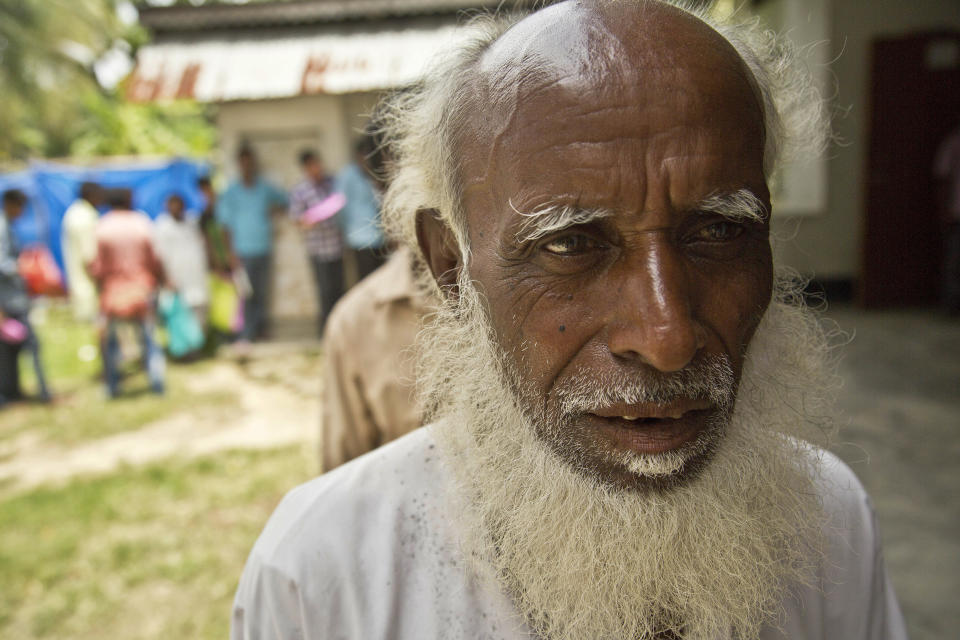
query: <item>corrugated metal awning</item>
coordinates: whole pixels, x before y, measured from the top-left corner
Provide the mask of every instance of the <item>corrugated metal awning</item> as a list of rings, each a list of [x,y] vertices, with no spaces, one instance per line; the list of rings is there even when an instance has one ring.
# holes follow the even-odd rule
[[[286,0],[273,2],[209,3],[197,5],[175,4],[171,6],[152,6],[141,3],[138,8],[140,21],[153,35],[177,33],[206,32],[214,30],[279,26],[325,24],[352,21],[384,20],[425,15],[455,15],[463,11],[474,12],[478,11],[503,12],[526,10],[549,3],[555,0]]]
[[[179,98],[190,98],[205,102],[264,99],[316,94],[335,94],[396,88],[411,84],[420,77],[428,60],[444,47],[453,45],[462,32],[456,26],[431,29],[291,37],[272,39],[214,40],[191,43],[167,43],[145,46],[138,51],[136,67],[127,86],[128,99],[143,102]]]

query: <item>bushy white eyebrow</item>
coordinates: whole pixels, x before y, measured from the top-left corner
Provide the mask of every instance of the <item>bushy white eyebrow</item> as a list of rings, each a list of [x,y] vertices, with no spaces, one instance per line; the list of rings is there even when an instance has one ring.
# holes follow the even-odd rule
[[[602,209],[585,209],[574,206],[548,203],[527,212],[520,211],[508,199],[508,204],[516,213],[524,218],[520,228],[516,235],[516,242],[521,243],[534,241],[561,230],[574,226],[589,223],[612,215],[613,211]]]
[[[715,213],[733,221],[749,221],[762,222],[766,216],[766,208],[760,199],[748,189],[743,188],[731,193],[717,194],[710,196],[697,205],[697,211]]]
[[[508,199],[509,207],[524,219],[516,236],[516,242],[521,243],[535,241],[551,234],[573,226],[590,223],[613,215],[613,211],[605,209],[585,209],[569,205],[549,203],[537,207],[530,211],[521,211]],[[751,221],[762,222],[766,216],[766,209],[761,200],[748,189],[743,188],[734,192],[711,195],[696,206],[698,211],[717,214],[734,221]]]

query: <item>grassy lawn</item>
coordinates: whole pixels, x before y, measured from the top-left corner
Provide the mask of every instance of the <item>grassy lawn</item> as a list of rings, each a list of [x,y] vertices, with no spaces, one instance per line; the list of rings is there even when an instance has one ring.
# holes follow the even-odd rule
[[[53,405],[46,406],[31,402],[17,403],[0,410],[0,442],[28,431],[34,436],[65,446],[138,428],[184,407],[203,405],[227,407],[235,402],[234,394],[222,392],[195,392],[188,385],[190,377],[200,375],[210,363],[202,362],[185,365],[168,363],[166,379],[167,391],[163,397],[148,393],[148,381],[137,361],[128,362],[124,368],[127,373],[122,386],[124,394],[114,401],[108,401],[100,377],[101,366],[97,350],[95,329],[90,325],[73,321],[68,307],[58,300],[33,315],[33,323],[40,339],[45,372],[56,401]],[[36,386],[33,368],[27,355],[22,353],[20,367],[23,390],[29,395],[35,394]],[[127,344],[136,344],[132,336],[125,336]]]
[[[52,406],[28,402],[15,404],[0,411],[0,441],[28,432],[45,440],[66,446],[135,429],[186,407],[203,405],[228,407],[235,402],[234,394],[222,391],[197,393],[190,390],[188,384],[189,377],[201,372],[204,364],[167,366],[167,391],[162,397],[146,392],[148,386],[145,375],[139,372],[125,380],[124,388],[130,391],[115,400],[107,400],[102,385],[90,382],[69,392],[61,393],[56,386],[57,400]]]
[[[54,390],[71,391],[91,380],[99,377],[100,365],[95,327],[89,323],[75,322],[65,300],[45,300],[36,304],[30,318],[41,342],[41,351],[48,382],[52,379]],[[27,393],[33,393],[36,389],[34,371],[25,353],[21,358],[21,385]]]
[[[289,488],[309,478],[315,464],[313,451],[299,447],[259,452],[229,452],[189,462],[173,460],[140,468],[128,468],[107,476],[78,480],[63,489],[42,489],[0,501],[0,573],[0,638],[138,639],[157,638],[226,638],[230,605],[246,556],[274,506]]]
[[[149,639],[227,637],[231,602],[242,568],[255,539],[283,494],[316,473],[315,447],[304,445],[260,451],[230,450],[197,459],[170,458],[140,467],[124,467],[102,476],[73,478],[68,485],[0,495],[0,638]],[[66,449],[120,432],[138,430],[156,420],[185,411],[198,419],[222,421],[240,413],[236,400],[247,389],[216,382],[225,370],[224,362],[168,363],[165,396],[149,394],[146,376],[130,361],[121,399],[107,400],[101,379],[94,327],[74,322],[64,304],[53,303],[34,314],[34,326],[40,337],[45,368],[56,402],[48,406],[30,402],[13,403],[0,410],[0,463],[19,454],[21,446],[50,445]],[[242,375],[253,384],[295,381],[304,402],[314,402],[320,354],[312,352],[278,355],[251,362]],[[37,389],[28,357],[22,357],[20,369],[24,391],[29,395]]]

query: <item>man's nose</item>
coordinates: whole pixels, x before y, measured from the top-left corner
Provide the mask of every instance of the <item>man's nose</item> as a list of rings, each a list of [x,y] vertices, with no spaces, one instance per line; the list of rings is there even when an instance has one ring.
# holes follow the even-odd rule
[[[694,304],[692,289],[683,259],[667,242],[656,242],[639,256],[620,265],[618,307],[609,328],[608,347],[615,356],[630,360],[638,360],[663,372],[678,371],[688,365],[706,342],[706,329],[694,316]]]

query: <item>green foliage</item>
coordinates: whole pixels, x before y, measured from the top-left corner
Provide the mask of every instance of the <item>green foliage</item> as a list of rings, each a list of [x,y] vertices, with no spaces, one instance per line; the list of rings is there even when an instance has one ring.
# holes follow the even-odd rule
[[[159,154],[200,155],[212,149],[215,134],[206,110],[197,104],[137,105],[126,102],[121,91],[107,91],[97,83],[93,65],[109,51],[119,47],[132,52],[147,39],[140,25],[125,25],[117,16],[117,0],[0,0],[0,101],[0,162],[21,161],[34,157],[55,157],[71,155]]]
[[[182,6],[192,6],[211,5],[226,4],[259,3],[282,2],[290,0],[171,0],[145,0],[146,5],[168,6],[170,4]]]
[[[83,99],[83,124],[79,133],[72,141],[69,148],[70,154],[76,156],[120,155],[144,155],[155,154],[189,156],[200,156],[209,152],[215,144],[215,131],[206,107],[191,101],[180,101],[162,104],[152,103],[144,104],[128,102],[117,97],[90,92]]]

